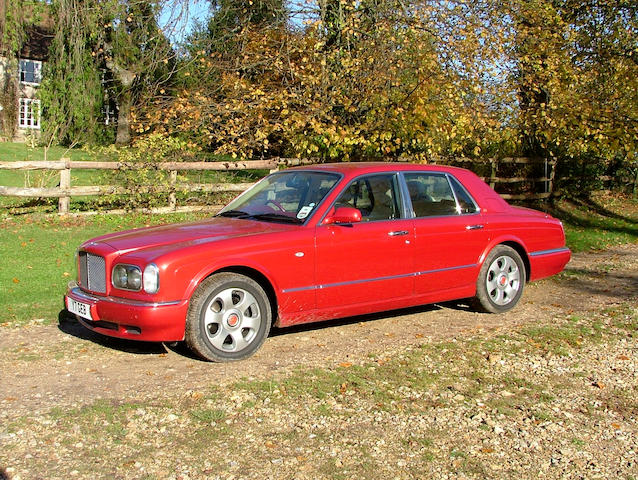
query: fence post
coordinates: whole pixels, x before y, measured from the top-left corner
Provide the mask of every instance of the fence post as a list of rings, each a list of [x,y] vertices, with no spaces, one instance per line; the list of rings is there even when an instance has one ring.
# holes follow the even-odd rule
[[[177,180],[177,171],[172,169],[169,173],[169,180],[171,188],[169,195],[169,208],[175,211],[177,207],[176,204],[176,197],[175,188]]]
[[[494,157],[490,162],[491,163],[491,167],[490,186],[493,190],[495,187],[497,176],[497,161]]]
[[[556,168],[557,161],[555,158],[549,161],[549,165],[551,166],[551,169],[549,177],[548,188],[548,192],[546,192],[550,194],[550,198],[553,194],[554,184]]]
[[[65,168],[60,171],[60,181],[59,188],[62,190],[66,190],[70,189],[71,185],[71,176],[70,159],[66,158],[60,159],[65,162]],[[70,196],[63,196],[59,198],[58,211],[59,215],[66,215],[69,213],[70,201]]]

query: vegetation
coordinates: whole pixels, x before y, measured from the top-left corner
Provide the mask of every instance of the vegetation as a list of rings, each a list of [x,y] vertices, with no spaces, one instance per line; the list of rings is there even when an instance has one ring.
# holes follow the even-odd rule
[[[108,105],[119,107],[117,141],[126,145],[134,136],[177,137],[192,151],[250,157],[281,155],[355,160],[382,157],[430,160],[439,156],[470,156],[481,158],[509,155],[526,155],[558,158],[559,171],[569,171],[573,165],[596,165],[603,169],[638,169],[638,94],[635,40],[638,27],[636,7],[631,3],[606,0],[587,2],[568,0],[463,1],[329,0],[303,3],[303,7],[279,0],[241,1],[210,0],[211,14],[181,45],[171,45],[158,24],[159,11],[171,11],[176,18],[187,8],[184,0],[143,0],[74,2],[70,0],[52,0],[49,13],[59,19],[41,94],[48,135],[66,144],[113,140],[100,132],[103,108]],[[21,18],[7,14],[6,42],[19,46]]]

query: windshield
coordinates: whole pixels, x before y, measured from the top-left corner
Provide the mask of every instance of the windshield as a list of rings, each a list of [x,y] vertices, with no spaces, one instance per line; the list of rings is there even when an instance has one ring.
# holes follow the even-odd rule
[[[252,218],[261,220],[301,224],[310,216],[323,199],[339,180],[339,175],[332,173],[305,171],[286,171],[273,174],[265,178],[225,207],[218,215],[222,216],[244,218]]]

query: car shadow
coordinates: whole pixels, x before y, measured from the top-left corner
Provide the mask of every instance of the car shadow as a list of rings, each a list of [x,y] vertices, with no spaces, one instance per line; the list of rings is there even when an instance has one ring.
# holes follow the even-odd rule
[[[166,343],[158,342],[151,342],[123,339],[102,335],[87,328],[78,321],[74,315],[65,310],[61,310],[58,315],[58,329],[64,333],[80,339],[90,341],[107,348],[139,355],[154,355],[163,354],[171,351],[181,356],[197,361],[206,362],[190,350],[183,341]],[[444,308],[465,311],[472,311],[467,301],[459,300],[436,304],[432,304],[350,317],[321,321],[271,329],[269,337],[275,337],[298,333],[308,332],[366,322],[440,310]]]
[[[154,355],[168,352],[165,344],[158,342],[149,342],[121,339],[102,335],[91,330],[85,327],[76,319],[74,315],[65,310],[61,310],[58,315],[58,327],[60,331],[80,339],[90,341],[102,346],[129,353]]]
[[[290,334],[308,332],[334,327],[345,326],[365,322],[384,319],[389,319],[409,315],[441,310],[446,308],[464,311],[474,311],[470,306],[468,300],[458,300],[456,301],[444,302],[381,312],[362,315],[302,324],[284,327],[280,327],[272,329],[269,336],[273,337]]]

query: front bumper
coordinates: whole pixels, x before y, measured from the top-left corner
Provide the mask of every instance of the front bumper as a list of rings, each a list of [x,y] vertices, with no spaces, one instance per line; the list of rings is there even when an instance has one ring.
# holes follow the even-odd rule
[[[184,340],[185,324],[188,305],[188,300],[162,303],[143,302],[115,297],[104,297],[90,294],[83,291],[77,286],[70,285],[64,299],[66,308],[69,309],[69,298],[89,306],[92,320],[76,315],[77,319],[86,327],[101,334],[114,337],[144,341],[156,341],[167,342]]]

